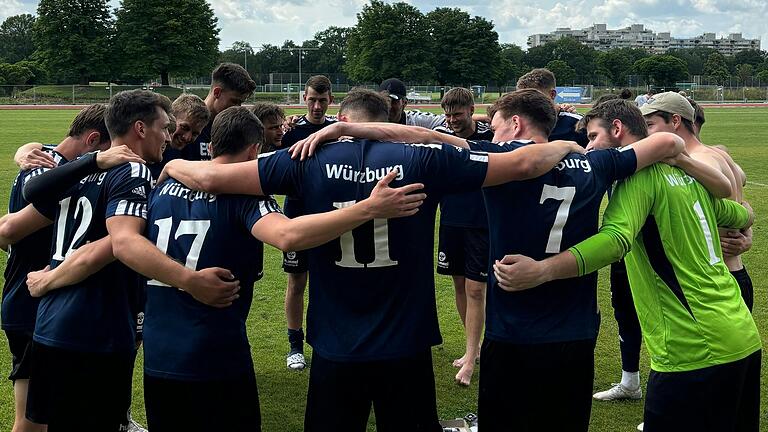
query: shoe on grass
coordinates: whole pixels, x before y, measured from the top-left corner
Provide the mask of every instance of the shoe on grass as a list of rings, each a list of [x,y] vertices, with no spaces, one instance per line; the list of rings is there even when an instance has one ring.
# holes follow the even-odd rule
[[[303,353],[298,352],[296,353],[292,353],[288,355],[286,359],[287,367],[292,370],[301,370],[305,369],[307,365],[306,360]]]
[[[596,393],[593,396],[594,399],[602,401],[627,400],[637,400],[642,398],[642,391],[640,387],[634,390],[629,389],[620,383],[614,383],[612,387],[608,390]]]

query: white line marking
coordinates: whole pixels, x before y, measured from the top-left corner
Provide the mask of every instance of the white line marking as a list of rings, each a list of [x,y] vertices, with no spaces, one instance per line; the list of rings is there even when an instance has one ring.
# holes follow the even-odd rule
[[[751,185],[755,185],[764,187],[768,187],[768,184],[759,183],[750,181],[747,181],[746,183]]]

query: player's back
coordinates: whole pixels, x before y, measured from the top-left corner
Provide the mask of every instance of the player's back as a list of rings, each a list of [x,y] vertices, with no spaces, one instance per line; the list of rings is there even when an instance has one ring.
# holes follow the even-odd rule
[[[755,351],[760,345],[760,339],[750,313],[741,297],[738,285],[723,262],[717,230],[717,222],[733,223],[737,218],[725,201],[714,199],[702,185],[679,169],[662,164],[655,164],[621,183],[617,187],[605,216],[606,224],[634,213],[623,210],[628,207],[639,206],[650,209],[646,219],[638,222],[642,227],[625,261],[638,311],[642,311],[641,324],[654,369],[662,371],[689,370],[737,360]]]
[[[105,352],[131,351],[135,349],[136,315],[141,309],[140,276],[118,261],[114,261],[81,282],[49,292],[40,302],[34,338],[38,342],[56,347],[78,351]],[[146,197],[150,189],[151,176],[146,166],[138,163],[127,163],[106,171],[87,176],[71,189],[65,199],[48,204],[45,209],[35,206],[54,221],[53,249],[50,264],[53,269],[76,249],[88,243],[107,236],[106,219],[115,216],[146,217]]]
[[[172,288],[156,280],[147,281],[146,323],[144,328],[145,348],[145,367],[148,373],[167,378],[210,379],[242,374],[251,363],[245,324],[251,304],[254,284],[263,274],[263,243],[251,236],[251,228],[261,216],[280,209],[272,198],[231,195],[217,195],[191,190],[174,179],[170,179],[155,188],[149,202],[148,238],[172,258],[195,270],[212,267],[221,267],[230,270],[240,282],[239,298],[229,307],[219,309],[203,304],[184,291]]]
[[[390,186],[395,187],[416,182],[424,182],[427,199],[414,216],[387,220],[373,220],[331,242],[309,251],[310,286],[307,325],[308,342],[325,357],[337,361],[395,358],[412,355],[440,342],[435,301],[433,270],[435,212],[440,199],[448,190],[459,191],[479,188],[484,180],[487,167],[487,156],[440,145],[423,146],[361,141],[343,141],[324,146],[315,156],[301,163],[295,162],[283,151],[260,157],[259,171],[263,189],[270,193],[282,193],[302,198],[307,213],[318,213],[349,206],[369,196],[376,183],[393,168],[401,172]]]
[[[539,260],[558,253],[596,233],[598,228],[599,209],[604,195],[614,180],[630,175],[637,168],[634,151],[622,152],[612,149],[589,152],[585,155],[571,153],[549,172],[537,178],[525,181],[508,183],[483,189],[489,219],[490,263],[508,254],[522,254]],[[489,271],[486,335],[492,339],[512,343],[543,343],[590,339],[596,337],[599,323],[596,295],[596,273],[579,278],[551,282],[527,291],[511,293],[499,288],[493,272]],[[501,143],[472,143],[472,148],[490,151],[509,151],[524,145],[548,145],[525,142]]]

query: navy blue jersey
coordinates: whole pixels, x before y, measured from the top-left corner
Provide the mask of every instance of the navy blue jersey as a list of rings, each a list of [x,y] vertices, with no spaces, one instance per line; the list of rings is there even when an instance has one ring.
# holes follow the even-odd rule
[[[96,273],[76,284],[50,292],[42,298],[38,310],[34,339],[38,343],[64,349],[86,352],[129,352],[136,348],[136,327],[137,315],[141,312],[142,286],[140,276],[118,261],[114,261]],[[106,219],[115,216],[131,216],[146,219],[147,197],[150,191],[151,176],[146,166],[138,163],[127,163],[111,169],[87,176],[71,189],[66,198],[52,205],[57,208],[54,218],[53,239],[50,266],[55,268],[76,249],[89,242],[99,240],[107,235]]]
[[[402,172],[392,184],[393,188],[415,182],[424,182],[427,199],[414,216],[389,220],[376,218],[335,240],[310,250],[308,256],[310,280],[307,332],[308,343],[324,357],[336,361],[364,361],[397,358],[413,355],[441,342],[436,310],[433,269],[435,213],[440,199],[448,192],[472,190],[481,187],[487,173],[487,155],[443,145],[405,145],[358,140],[333,143],[322,147],[314,157],[302,162],[292,160],[285,150],[261,156],[259,160],[259,173],[263,192],[296,196],[303,200],[307,215],[349,206],[369,196],[377,181],[393,168]]]
[[[273,198],[232,195],[215,195],[191,190],[172,178],[153,189],[149,205],[148,238],[172,258],[195,270],[212,267],[228,268],[240,282],[239,297],[227,308],[215,308],[199,302],[189,294],[155,280],[147,281],[147,302],[145,310],[144,338],[145,372],[149,375],[163,378],[189,380],[215,380],[232,378],[252,373],[253,368],[246,330],[246,319],[251,306],[254,284],[263,274],[263,244],[251,235],[251,228],[262,216],[281,210]]]
[[[306,138],[313,133],[333,123],[337,122],[336,118],[326,116],[324,122],[321,124],[314,124],[307,120],[306,115],[302,115],[297,121],[293,129],[285,133],[282,139],[282,148],[287,148],[299,141]]]
[[[169,144],[164,151],[162,161],[148,165],[153,178],[157,179],[165,166],[170,160],[179,159],[194,161],[207,160],[211,159],[210,153],[208,147],[211,140],[211,131],[213,119],[211,121],[202,129],[200,134],[194,142],[187,145],[181,150],[174,149]]]
[[[15,244],[11,244],[4,275],[5,283],[3,289],[1,318],[2,328],[6,330],[19,330],[32,332],[34,328],[39,299],[31,297],[26,284],[27,274],[32,271],[40,270],[49,264],[52,227],[46,227],[28,236]],[[29,204],[23,197],[22,192],[25,183],[30,179],[48,170],[47,168],[36,168],[31,170],[23,170],[18,173],[13,183],[10,195],[9,206],[9,213],[18,212]],[[59,165],[68,162],[64,157],[53,149],[56,145],[46,145],[42,148],[53,157],[55,162]]]
[[[586,147],[589,142],[585,129],[576,129],[577,125],[582,117],[581,115],[564,111],[560,111],[557,118],[557,122],[549,137],[549,141],[562,140],[574,141],[583,147]]]
[[[636,170],[636,155],[630,147],[622,151],[614,149],[592,151],[584,155],[572,153],[549,172],[535,179],[509,183],[484,189],[489,221],[490,263],[508,254],[521,254],[540,260],[556,254],[597,233],[599,210],[603,196],[613,182],[631,175]],[[596,337],[600,320],[596,296],[597,273],[578,278],[554,281],[526,291],[511,293],[499,288],[493,272],[489,270],[488,290],[486,312],[486,338],[511,343],[547,343],[591,339]],[[470,143],[472,148],[493,152],[511,151],[527,143],[514,142],[501,145],[487,142]]]
[[[488,224],[482,192],[479,190],[473,191],[446,195],[443,199],[441,203],[440,221],[441,225],[469,228],[487,228]],[[476,122],[476,129],[474,134],[466,139],[473,140],[491,141],[494,134],[487,123],[480,122]],[[453,131],[443,125],[434,129],[440,132],[454,135]]]

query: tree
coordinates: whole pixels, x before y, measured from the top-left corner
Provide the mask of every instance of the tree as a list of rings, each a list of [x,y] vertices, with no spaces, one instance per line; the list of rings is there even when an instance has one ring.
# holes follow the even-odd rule
[[[254,57],[254,51],[249,42],[241,41],[234,41],[232,46],[219,54],[219,62],[223,62],[236,63],[242,65],[250,74],[253,69]]]
[[[757,73],[755,77],[761,84],[764,83],[768,83],[768,69],[761,71]]]
[[[704,65],[704,74],[711,79],[715,80],[717,84],[722,84],[729,79],[730,75],[725,58],[722,54],[716,52],[709,55]]]
[[[315,33],[313,40],[305,41],[302,46],[308,47],[312,46],[316,46],[319,50],[307,51],[303,60],[307,65],[305,70],[320,73],[335,74],[343,72],[343,67],[346,61],[347,55],[347,44],[351,28],[331,26],[325,30]]]
[[[688,69],[686,63],[682,60],[676,57],[668,55],[655,55],[637,61],[632,67],[647,80],[658,86],[666,87],[673,86],[676,82],[685,81],[688,77]]]
[[[700,47],[690,49],[685,49],[669,50],[667,54],[682,59],[688,66],[688,73],[691,75],[704,75],[704,64],[707,58],[712,54],[718,52],[712,48]]]
[[[40,0],[37,11],[38,17],[34,25],[34,41],[38,49],[36,54],[48,70],[52,71],[54,79],[59,82],[70,82],[74,81],[85,84],[94,79],[103,80],[109,77],[109,59],[114,56],[110,51],[113,23],[106,0]]]
[[[746,84],[746,81],[750,79],[754,74],[754,67],[750,64],[741,64],[736,67],[736,71],[739,78],[743,84]]]
[[[497,72],[496,79],[499,85],[515,85],[517,79],[532,68],[524,63],[525,53],[522,48],[514,44],[501,44],[500,61],[497,67]]]
[[[766,60],[766,52],[759,50],[746,50],[738,52],[734,56],[734,62],[738,65],[746,64],[756,67]]]
[[[500,47],[498,41],[498,34],[493,28],[493,24],[482,17],[472,17],[467,13],[457,8],[438,8],[426,15],[429,26],[430,35],[435,44],[433,51],[438,83],[442,85],[448,84],[463,85],[468,85],[472,83],[486,83],[494,78],[499,64]]]
[[[417,81],[426,82],[434,80],[435,72],[427,20],[416,7],[400,2],[392,4],[387,4],[380,0],[373,0],[357,15],[358,23],[350,35],[345,70],[352,79],[359,81],[378,82],[389,77],[398,77],[406,81]]]
[[[120,7],[116,12],[116,44],[120,49],[118,54],[122,61],[121,69],[128,74],[139,77],[147,77],[160,76],[162,85],[168,85],[170,75],[197,76],[209,74],[218,59],[219,31],[216,18],[211,7],[206,0],[123,0]]]
[[[529,49],[526,58],[526,62],[534,67],[544,67],[550,62],[554,60],[560,60],[565,62],[585,80],[592,80],[598,73],[598,52],[594,49],[585,45],[570,37],[564,37],[562,38],[548,42],[541,46]]]
[[[628,56],[619,50],[612,50],[599,55],[598,64],[602,72],[609,78],[613,85],[622,86],[627,84],[627,77],[631,70],[633,63],[629,56]]]
[[[564,61],[560,60],[551,60],[545,67],[551,71],[555,76],[556,80],[558,84],[563,85],[567,83],[572,83],[576,76],[576,71],[571,67]]]
[[[5,85],[23,85],[28,83],[28,81],[34,77],[33,72],[28,68],[18,64],[0,63],[0,80],[2,80]]]
[[[30,57],[34,51],[33,32],[35,17],[30,14],[23,14],[8,17],[0,26],[0,58],[9,63],[15,63],[26,59]]]

